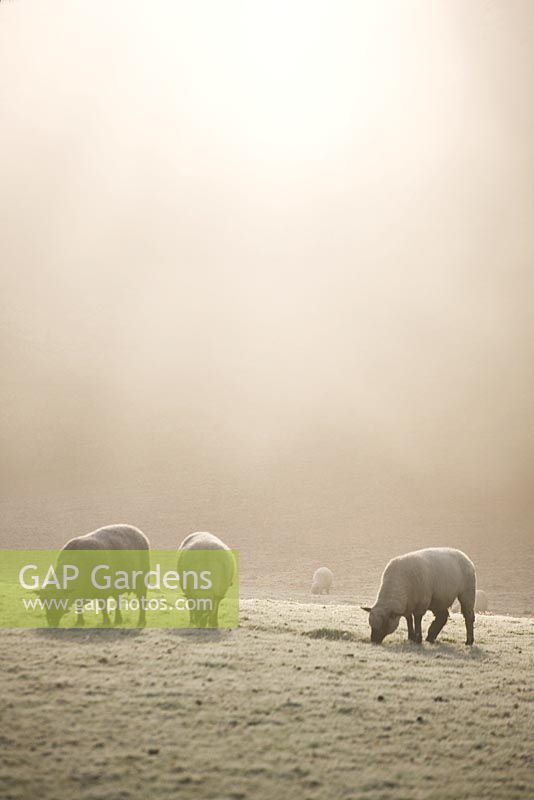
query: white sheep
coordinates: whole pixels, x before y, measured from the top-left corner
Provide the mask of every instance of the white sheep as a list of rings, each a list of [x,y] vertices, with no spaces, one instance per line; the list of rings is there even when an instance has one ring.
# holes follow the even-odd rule
[[[488,597],[485,591],[478,589],[476,591],[475,604],[475,608],[474,606],[475,613],[485,613],[488,611],[489,605]],[[451,609],[454,613],[458,613],[460,610],[460,603],[456,600]]]
[[[186,586],[182,588],[187,599],[202,600],[208,600],[210,607],[206,610],[196,609],[190,611],[191,626],[200,628],[209,627],[217,627],[219,606],[233,582],[236,575],[236,565],[233,553],[223,541],[216,536],[208,532],[196,532],[187,536],[180,545],[178,559],[178,573],[189,570],[196,572],[206,569],[206,563],[208,563],[212,587],[208,590],[197,589],[193,586]],[[224,551],[224,555],[208,562],[197,552],[209,550]]]
[[[428,548],[400,556],[389,562],[384,571],[378,595],[373,608],[363,607],[369,614],[369,623],[371,627],[371,642],[380,644],[385,637],[395,631],[403,615],[407,621],[409,639],[418,643],[422,641],[421,620],[428,609],[436,616],[428,629],[427,640],[433,643],[448,619],[448,610],[456,598],[459,599],[467,630],[466,644],[472,645],[474,641],[474,610],[476,587],[475,567],[469,558],[459,550],[448,548]]]
[[[54,627],[58,625],[62,616],[67,612],[69,606],[76,600],[106,599],[112,596],[115,600],[115,625],[123,622],[118,600],[121,592],[113,588],[107,589],[98,589],[89,578],[92,568],[100,564],[102,559],[101,551],[110,551],[105,558],[105,564],[109,565],[111,572],[140,570],[143,575],[150,570],[149,542],[146,536],[136,527],[124,524],[115,524],[100,528],[87,534],[70,539],[59,553],[56,570],[58,573],[63,565],[73,559],[68,552],[81,551],[88,554],[83,556],[83,561],[77,560],[83,571],[76,583],[75,596],[68,590],[54,590],[53,593],[57,600],[63,598],[68,601],[68,607],[59,609],[51,604],[47,604],[46,613],[48,625]],[[147,589],[144,580],[137,580],[135,592],[139,602],[139,615],[138,626],[145,626],[146,619],[144,603],[146,599]],[[104,624],[109,626],[110,622],[106,604],[102,610]],[[76,625],[84,626],[83,613],[78,611]],[[41,593],[43,600],[51,594],[46,590]]]
[[[333,573],[328,567],[320,567],[315,572],[312,579],[311,594],[329,594],[333,581]]]
[[[488,611],[489,605],[488,597],[485,591],[477,589],[476,593],[475,602],[475,609],[474,609],[476,613],[484,613]]]

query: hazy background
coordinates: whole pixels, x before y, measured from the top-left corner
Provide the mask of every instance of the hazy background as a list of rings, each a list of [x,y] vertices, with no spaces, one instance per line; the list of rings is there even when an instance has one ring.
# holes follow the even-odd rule
[[[116,520],[139,524],[157,546],[176,546],[191,529],[212,529],[241,550],[244,585],[251,591],[305,591],[309,571],[323,561],[336,568],[338,590],[355,599],[371,599],[385,560],[409,547],[440,543],[464,547],[477,561],[481,581],[500,610],[534,614],[533,462],[534,298],[534,5],[530,1],[370,2],[297,1],[93,2],[35,0],[0,4],[0,271],[2,398],[0,423],[1,547],[60,546],[70,536]]]

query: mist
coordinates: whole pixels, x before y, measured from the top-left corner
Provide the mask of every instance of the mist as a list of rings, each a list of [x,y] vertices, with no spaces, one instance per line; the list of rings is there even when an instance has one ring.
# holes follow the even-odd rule
[[[115,503],[99,500],[108,522],[129,511],[128,498],[145,491],[144,517],[171,491],[176,522],[198,527],[214,522],[250,543],[260,534],[306,537],[306,531],[360,530],[387,519],[390,534],[405,521],[481,523],[474,541],[514,528],[522,543],[531,542],[534,429],[532,415],[534,328],[531,310],[534,245],[534,108],[531,98],[533,7],[527,2],[421,3],[136,3],[90,4],[70,2],[3,3],[0,9],[1,347],[3,390],[0,475],[8,498],[48,498],[47,526],[58,524],[55,496],[120,497]],[[176,529],[168,517],[156,521],[166,545]],[[6,512],[6,543],[18,513]]]

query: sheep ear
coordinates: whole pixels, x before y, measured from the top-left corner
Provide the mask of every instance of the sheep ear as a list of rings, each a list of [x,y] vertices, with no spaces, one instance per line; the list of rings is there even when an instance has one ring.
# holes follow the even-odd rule
[[[371,607],[367,607],[361,606],[362,610],[363,610],[368,613],[371,611]]]

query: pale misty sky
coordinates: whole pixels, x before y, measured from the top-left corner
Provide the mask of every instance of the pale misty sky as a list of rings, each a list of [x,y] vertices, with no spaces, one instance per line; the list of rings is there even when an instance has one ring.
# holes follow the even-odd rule
[[[512,507],[530,498],[532,461],[534,186],[534,6],[529,2],[133,2],[95,3],[67,1],[0,4],[1,348],[4,399],[0,421],[2,479],[9,485],[118,480],[131,471],[164,473],[189,463],[197,481],[210,470],[247,483],[297,474],[315,488],[318,473],[334,483],[357,461],[362,492],[369,474],[385,473],[385,484],[400,474],[442,496],[492,497]]]

